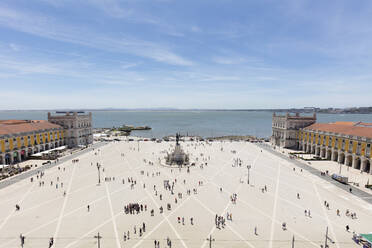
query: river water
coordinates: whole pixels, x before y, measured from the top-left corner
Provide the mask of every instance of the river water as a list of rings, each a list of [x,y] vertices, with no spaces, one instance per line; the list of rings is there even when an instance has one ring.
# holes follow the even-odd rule
[[[146,137],[162,137],[180,132],[182,134],[197,135],[205,137],[229,135],[251,135],[259,137],[269,137],[271,133],[272,112],[267,111],[92,111],[93,117],[93,127],[108,127],[119,126],[124,124],[138,126],[142,126],[146,125],[152,127],[152,130],[131,132],[131,134]],[[318,122],[351,121],[355,121],[372,122],[372,114],[317,114]],[[47,119],[47,111],[0,111],[0,119]]]

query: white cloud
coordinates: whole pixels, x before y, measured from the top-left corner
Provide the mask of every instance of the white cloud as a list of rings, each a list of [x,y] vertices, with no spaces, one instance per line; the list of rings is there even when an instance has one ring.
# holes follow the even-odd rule
[[[239,57],[215,57],[211,59],[213,60],[212,61],[218,64],[228,65],[232,65],[241,64],[247,62],[247,60],[243,58]]]
[[[122,63],[121,67],[122,69],[127,70],[127,69],[135,67],[141,64],[142,63]]]
[[[8,8],[0,7],[0,25],[23,32],[42,37],[86,46],[105,51],[124,53],[131,54],[145,58],[151,59],[155,61],[174,65],[185,66],[189,66],[193,65],[193,62],[171,51],[163,45],[153,42],[138,39],[130,37],[110,37],[104,34],[99,34],[86,29],[73,26],[68,26],[59,23],[53,18],[22,12],[18,12]]]

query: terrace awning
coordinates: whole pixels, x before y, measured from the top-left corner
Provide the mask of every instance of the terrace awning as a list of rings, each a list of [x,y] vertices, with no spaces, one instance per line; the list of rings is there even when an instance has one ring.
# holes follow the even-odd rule
[[[66,146],[62,146],[60,147],[59,147],[52,149],[37,153],[32,155],[32,156],[39,157],[43,155],[43,154],[47,154],[51,152],[52,151],[58,151],[66,149]]]
[[[10,165],[3,164],[5,165],[1,164],[0,165],[0,169],[3,169],[10,166]]]

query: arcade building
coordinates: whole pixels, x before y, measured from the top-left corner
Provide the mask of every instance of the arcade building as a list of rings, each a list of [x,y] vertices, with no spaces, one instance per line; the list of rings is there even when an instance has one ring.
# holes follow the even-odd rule
[[[56,148],[65,145],[65,135],[63,127],[44,120],[0,120],[0,164],[11,164],[20,162],[27,159],[31,155],[44,151]]]
[[[304,128],[299,131],[298,138],[298,145],[299,149],[307,153],[310,153],[325,159],[334,161],[367,173],[372,174],[371,164],[372,160],[372,123],[354,122],[335,122],[333,123],[316,123]]]
[[[92,113],[85,114],[84,112],[57,112],[53,115],[48,112],[48,121],[44,120],[0,120],[0,165],[5,165],[17,163],[25,160],[32,155],[36,156],[42,152],[50,151],[53,149],[58,150],[63,148],[85,147],[93,142],[92,125]]]

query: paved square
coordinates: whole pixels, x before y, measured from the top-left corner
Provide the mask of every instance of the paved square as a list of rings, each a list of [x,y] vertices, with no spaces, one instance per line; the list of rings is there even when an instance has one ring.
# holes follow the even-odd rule
[[[371,205],[323,180],[260,148],[254,144],[243,142],[214,142],[210,144],[195,142],[181,142],[183,149],[190,154],[191,160],[197,165],[190,167],[190,171],[162,166],[158,163],[158,158],[165,156],[164,150],[170,150],[174,143],[170,142],[129,142],[124,141],[109,144],[80,156],[78,162],[74,163],[70,161],[46,171],[42,180],[35,177],[33,182],[27,179],[0,190],[0,248],[20,247],[20,233],[25,236],[25,247],[48,247],[50,237],[54,237],[54,247],[73,247],[86,248],[97,247],[97,241],[94,237],[99,232],[102,237],[100,241],[101,247],[154,247],[154,240],[160,241],[160,247],[166,247],[166,238],[170,238],[173,247],[209,247],[208,237],[212,236],[212,247],[291,247],[292,238],[295,237],[295,247],[320,247],[324,242],[327,225],[329,237],[336,243],[329,246],[340,248],[358,246],[351,240],[352,232],[363,233],[372,232],[372,209]],[[130,203],[137,203],[147,206],[147,211],[143,210],[138,214],[124,214],[124,206]],[[215,224],[216,214],[226,219],[225,227],[217,228]],[[174,183],[174,194],[164,188],[164,179]],[[96,162],[102,164],[101,175],[101,184],[97,186],[98,176]],[[347,209],[358,217],[354,219],[345,215]],[[145,222],[146,231],[140,237],[139,230]],[[235,204],[231,201],[232,194],[237,194],[237,200]],[[233,162],[238,158],[242,160],[242,167]],[[123,236],[129,232],[130,239],[124,242]],[[251,165],[248,185],[247,164]],[[232,213],[232,220],[226,220],[227,213]],[[324,200],[331,204],[328,210],[324,205]],[[137,183],[132,186],[128,181],[128,177]],[[304,210],[311,211],[310,217],[305,215]],[[16,203],[20,205],[20,211],[15,210]],[[347,224],[350,228],[349,233],[344,229]],[[164,212],[160,214],[159,207],[164,207]],[[171,203],[171,210],[167,209],[167,203]],[[287,230],[281,229],[285,221]],[[336,213],[336,209],[340,209],[340,217]],[[44,181],[44,186],[39,186],[40,181]],[[154,208],[154,217],[149,213]],[[182,193],[182,198],[178,198],[178,193]],[[180,216],[182,223],[177,223]],[[104,177],[112,179],[104,181]],[[189,221],[193,218],[193,226]],[[201,163],[207,164],[200,168]],[[267,186],[267,191],[261,189]],[[192,191],[188,196],[187,190]]]

